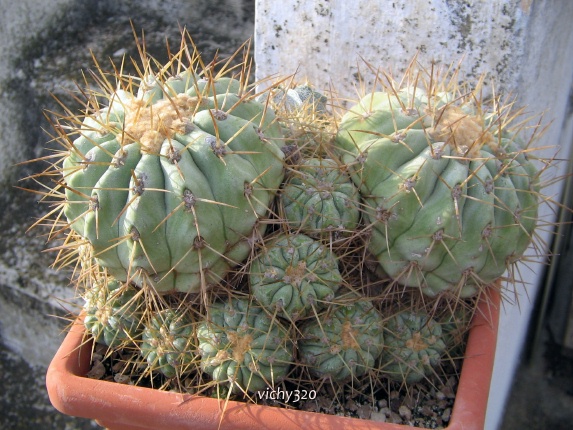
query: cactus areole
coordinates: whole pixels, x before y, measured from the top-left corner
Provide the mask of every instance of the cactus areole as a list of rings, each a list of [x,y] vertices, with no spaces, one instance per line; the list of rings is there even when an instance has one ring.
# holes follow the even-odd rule
[[[522,256],[532,239],[537,217],[539,188],[537,171],[514,131],[507,126],[510,118],[506,110],[493,103],[489,113],[485,104],[478,101],[477,91],[461,95],[459,88],[443,91],[430,80],[427,91],[420,88],[406,87],[400,90],[393,88],[367,95],[343,116],[336,139],[336,146],[344,161],[352,166],[352,177],[363,198],[365,213],[372,228],[369,249],[377,258],[383,270],[400,284],[419,288],[428,295],[435,296],[445,291],[463,297],[472,296],[483,286],[492,282]]]
[[[283,160],[281,132],[271,109],[253,99],[242,82],[230,77],[213,76],[208,71],[199,73],[187,70],[170,77],[145,76],[135,92],[130,85],[107,94],[107,105],[88,115],[68,137],[69,152],[62,162],[66,202],[64,212],[71,228],[92,244],[97,262],[119,280],[151,285],[161,292],[175,291],[194,292],[211,282],[217,282],[230,268],[244,260],[250,251],[252,237],[264,232],[259,223],[283,178]]]

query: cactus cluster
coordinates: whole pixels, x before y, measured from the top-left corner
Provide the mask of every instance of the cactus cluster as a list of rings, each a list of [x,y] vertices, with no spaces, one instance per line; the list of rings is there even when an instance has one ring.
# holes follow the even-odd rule
[[[88,90],[84,116],[62,116],[53,123],[63,150],[42,175],[59,178],[45,200],[61,199],[58,207],[46,217],[56,216],[52,235],[65,234],[63,252],[77,253],[78,285],[85,289],[84,324],[95,340],[114,350],[129,346],[148,375],[166,382],[162,387],[187,387],[190,380],[204,389],[225,387],[236,397],[281,384],[342,387],[365,383],[379,384],[367,392],[382,390],[388,381],[411,384],[435,377],[445,356],[462,343],[476,302],[522,256],[534,236],[541,191],[540,177],[532,152],[510,126],[514,114],[496,101],[489,105],[479,98],[480,89],[465,88],[414,65],[407,72],[406,86],[393,81],[365,95],[337,118],[334,103],[308,85],[276,85],[257,94],[257,85],[249,84],[248,51],[240,65],[229,61],[204,64],[184,35],[181,52],[172,54],[168,64],[154,71],[151,59],[144,56],[138,77],[116,72],[115,83],[101,71],[98,90]]]

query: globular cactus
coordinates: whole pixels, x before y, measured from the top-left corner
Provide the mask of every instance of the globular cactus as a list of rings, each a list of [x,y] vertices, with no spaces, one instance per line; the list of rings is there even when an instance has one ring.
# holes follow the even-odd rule
[[[296,85],[292,84],[287,88],[278,85],[256,99],[273,107],[283,132],[285,145],[281,148],[285,154],[285,163],[295,166],[299,164],[301,157],[312,158],[330,155],[325,149],[330,146],[330,142],[334,133],[334,125],[335,121],[328,109],[329,102],[328,98],[309,84]]]
[[[383,322],[381,315],[369,301],[360,300],[347,304],[333,304],[331,309],[319,318],[309,320],[301,329],[301,337],[298,342],[299,352],[301,362],[308,367],[310,373],[319,378],[327,378],[333,381],[342,383],[351,378],[358,378],[374,368],[375,362],[381,353],[384,345]]]
[[[470,328],[475,309],[475,305],[463,303],[455,307],[445,308],[439,319],[435,320],[440,323],[442,330],[442,338],[446,346],[448,353],[456,355],[457,354],[463,354],[463,348],[465,344],[466,336]]]
[[[513,114],[495,100],[489,104],[479,98],[480,89],[470,90],[441,82],[440,78],[411,68],[404,82],[417,82],[417,86],[403,86],[392,81],[380,91],[374,91],[363,98],[343,116],[336,139],[336,145],[343,161],[353,166],[352,176],[363,197],[367,222],[372,227],[369,247],[386,273],[400,284],[419,288],[428,295],[435,296],[445,291],[459,297],[469,297],[498,278],[521,257],[532,240],[537,218],[539,194],[539,176],[529,150],[510,126]]]
[[[54,168],[61,177],[60,189],[52,193],[63,198],[62,211],[70,227],[93,246],[96,262],[119,280],[151,285],[160,292],[178,291],[196,292],[210,283],[218,282],[230,268],[244,260],[250,253],[253,238],[262,235],[266,226],[258,220],[265,215],[283,178],[282,133],[271,108],[256,101],[246,83],[248,72],[246,67],[215,73],[209,66],[198,71],[199,60],[189,65],[177,64],[178,73],[169,76],[167,69],[154,73],[147,66],[140,78],[117,75],[117,88],[107,83],[109,78],[102,79],[101,89],[87,92],[86,117],[61,118],[72,125],[56,124],[60,140],[66,151]],[[174,56],[174,62],[185,57],[186,45],[179,56]],[[243,70],[238,74],[232,74],[234,70]]]
[[[258,302],[271,313],[277,312],[281,316],[292,321],[302,318],[312,313],[313,308],[317,311],[325,307],[334,297],[342,282],[342,277],[339,271],[337,259],[332,252],[318,241],[303,234],[281,234],[268,243],[260,252],[252,262],[249,273],[250,290]]]
[[[310,112],[322,114],[326,114],[328,100],[326,96],[317,91],[307,84],[301,84],[291,88],[284,89],[279,87],[272,90],[271,92],[260,95],[257,100],[264,103],[269,97],[272,104],[279,110],[283,109],[288,112],[303,110]]]
[[[341,165],[332,159],[308,158],[293,167],[280,195],[285,217],[291,228],[312,236],[327,236],[351,234],[357,229],[360,215],[359,210],[360,197],[358,191]]]
[[[441,362],[441,357],[447,348],[442,335],[442,326],[423,312],[403,311],[386,320],[384,333],[385,347],[380,358],[380,370],[387,377],[398,382],[411,384],[420,381],[426,377],[431,375],[435,367]]]
[[[273,386],[286,377],[293,360],[293,346],[288,332],[277,319],[272,318],[260,307],[250,303],[248,299],[235,298],[226,303],[216,302],[207,309],[206,320],[200,323],[197,332],[202,370],[207,373],[219,384],[228,384],[228,388],[235,392],[254,392]]]
[[[89,288],[83,295],[85,302],[83,307],[84,313],[84,325],[91,334],[96,342],[102,343],[112,348],[133,345],[140,339],[142,328],[141,320],[143,313],[143,300],[137,290],[132,286],[108,277],[102,277]]]
[[[160,311],[153,313],[145,323],[140,348],[143,358],[147,361],[148,367],[152,372],[159,372],[169,378],[180,377],[196,369],[194,364],[197,360],[197,345],[195,327],[193,320],[183,308],[173,309],[167,308]]]

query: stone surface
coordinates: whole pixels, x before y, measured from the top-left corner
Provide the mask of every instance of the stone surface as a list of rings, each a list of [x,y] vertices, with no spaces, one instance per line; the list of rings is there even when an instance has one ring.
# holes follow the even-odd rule
[[[433,61],[447,65],[464,58],[460,74],[473,78],[483,73],[494,73],[502,86],[513,86],[520,67],[531,10],[531,1],[498,0],[480,3],[479,7],[472,7],[470,2],[453,0],[423,0],[403,2],[380,2],[364,0],[351,2],[340,0],[309,2],[294,0],[275,2],[271,0],[258,0],[256,26],[257,72],[261,77],[276,73],[284,75],[295,73],[323,89],[333,88],[343,96],[354,96],[356,79],[360,74],[369,86],[373,81],[365,72],[365,60],[374,66],[394,69],[398,74],[404,70],[415,54],[424,65]]]
[[[79,430],[102,429],[94,422],[87,419],[80,419],[63,415],[56,411],[50,406],[46,391],[41,389],[35,389],[43,386],[45,379],[45,367],[30,365],[27,360],[14,353],[0,342],[0,380],[0,423],[0,428],[7,430],[53,429],[64,430]]]

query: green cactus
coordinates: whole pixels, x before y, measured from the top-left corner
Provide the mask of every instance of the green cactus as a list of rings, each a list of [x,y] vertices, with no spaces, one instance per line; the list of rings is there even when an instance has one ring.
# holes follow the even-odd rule
[[[123,346],[138,341],[142,331],[141,318],[143,313],[141,296],[133,286],[118,281],[107,277],[103,277],[84,293],[84,324],[86,328],[92,335],[95,341],[102,343],[112,348]]]
[[[288,112],[300,110],[306,110],[321,114],[326,114],[328,100],[326,96],[316,91],[309,84],[302,84],[285,90],[282,88],[274,88],[271,92],[260,95],[257,100],[264,104],[268,97],[271,96],[271,103],[280,110],[283,109]]]
[[[197,357],[197,344],[195,334],[195,325],[189,314],[182,309],[174,309],[168,308],[154,313],[145,324],[142,336],[142,341],[140,346],[141,354],[148,364],[148,368],[152,371],[158,371],[169,378],[179,377],[190,372],[195,369],[194,363]]]
[[[337,260],[330,250],[317,241],[303,234],[281,234],[264,247],[251,264],[249,278],[251,291],[258,302],[272,313],[276,310],[278,314],[292,321],[305,317],[312,312],[313,307],[317,311],[325,307],[334,297],[342,281],[338,266]]]
[[[216,302],[208,308],[206,320],[200,323],[197,331],[202,369],[212,377],[218,384],[229,383],[230,389],[235,392],[247,391],[254,392],[265,389],[268,385],[272,387],[285,377],[293,361],[292,344],[288,333],[278,320],[270,318],[263,309],[250,303],[248,299],[237,299],[229,300],[229,303]]]
[[[385,340],[385,347],[380,358],[381,370],[387,377],[400,383],[404,382],[411,384],[420,381],[431,374],[434,368],[440,363],[441,357],[447,348],[442,336],[442,330],[441,325],[424,313],[411,311],[402,311],[390,318],[385,324],[384,336]]]
[[[415,76],[420,88],[425,84],[429,91],[413,87],[397,88],[394,83],[383,90],[369,94],[347,112],[342,119],[336,139],[336,145],[343,161],[353,166],[352,176],[364,200],[367,222],[372,226],[369,247],[386,273],[402,285],[417,287],[431,297],[446,291],[460,297],[471,297],[483,286],[491,283],[522,256],[532,239],[537,217],[539,188],[538,173],[521,141],[508,127],[511,115],[494,104],[495,114],[487,114],[488,105],[479,101],[479,91],[460,94],[462,90],[448,88],[423,75],[410,70],[410,78]]]
[[[441,318],[435,320],[440,323],[442,330],[442,338],[446,346],[448,352],[461,355],[463,354],[463,347],[465,344],[466,336],[470,328],[471,322],[474,315],[475,306],[470,306],[464,303],[463,303],[458,306],[447,308],[442,313]]]
[[[253,99],[244,76],[226,76],[223,71],[214,76],[211,69],[193,71],[180,64],[183,71],[174,76],[146,71],[136,92],[133,76],[117,75],[121,90],[104,86],[92,96],[107,101],[95,109],[88,104],[86,118],[64,118],[72,123],[70,133],[61,132],[60,139],[68,151],[54,168],[63,178],[62,211],[72,229],[92,244],[97,263],[119,280],[151,285],[160,292],[178,291],[196,292],[210,283],[219,281],[228,270],[245,259],[252,248],[252,238],[264,233],[265,225],[258,220],[265,215],[283,178],[282,132],[271,109]]]
[[[304,84],[285,89],[280,85],[257,98],[261,103],[268,104],[274,108],[284,136],[285,145],[281,148],[285,154],[285,163],[290,165],[297,166],[303,156],[309,158],[328,156],[329,152],[325,150],[329,146],[334,134],[335,120],[327,109],[328,98],[316,90],[308,84]]]
[[[289,226],[311,236],[330,236],[336,233],[345,235],[354,232],[358,225],[359,217],[359,203],[360,197],[356,188],[344,170],[336,161],[329,159],[309,158],[294,167],[280,195],[285,217],[289,221]]]
[[[301,329],[301,338],[298,342],[299,351],[301,362],[308,367],[311,374],[319,378],[327,378],[337,382],[344,382],[350,378],[355,378],[363,375],[374,367],[375,362],[382,351],[384,343],[383,328],[383,321],[379,312],[367,301],[362,300],[347,304],[333,304],[331,309],[322,317],[308,321]]]

